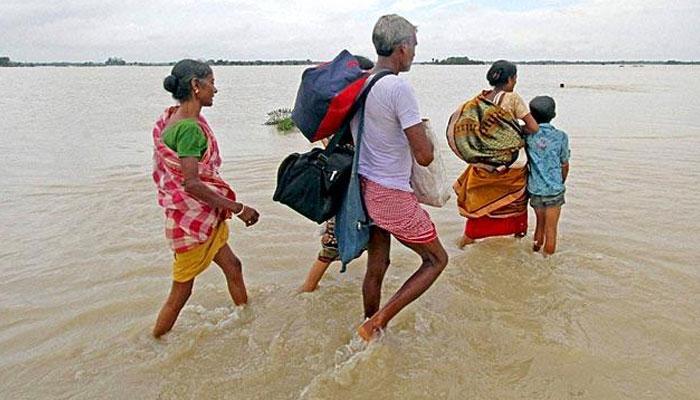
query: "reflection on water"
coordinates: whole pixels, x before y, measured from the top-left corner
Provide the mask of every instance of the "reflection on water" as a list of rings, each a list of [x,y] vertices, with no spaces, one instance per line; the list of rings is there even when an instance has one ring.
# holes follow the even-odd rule
[[[46,68],[0,69],[8,94],[0,99],[3,162],[0,267],[0,388],[1,398],[237,398],[301,399],[498,398],[650,398],[689,399],[698,394],[700,277],[695,266],[699,251],[694,241],[700,207],[695,190],[700,168],[695,150],[700,145],[696,93],[698,67],[521,66],[517,90],[526,98],[550,93],[559,104],[555,124],[569,133],[572,149],[572,169],[560,227],[560,252],[547,260],[530,253],[530,239],[496,238],[459,251],[453,244],[464,226],[452,203],[442,209],[429,209],[450,256],[450,265],[429,292],[397,316],[381,340],[365,347],[354,333],[363,316],[360,290],[365,258],[353,262],[345,275],[332,266],[317,293],[295,294],[318,250],[317,226],[271,200],[277,165],[287,153],[310,148],[300,134],[282,135],[262,124],[268,110],[292,105],[302,67],[224,67],[215,69],[220,92],[206,114],[219,138],[224,164],[222,171],[243,201],[257,206],[263,218],[250,230],[233,221],[230,243],[243,262],[252,304],[241,309],[232,306],[221,271],[212,267],[196,281],[194,293],[171,334],[157,342],[148,335],[158,309],[168,292],[170,255],[162,235],[163,220],[150,179],[150,131],[156,116],[171,102],[160,86],[168,68]],[[484,87],[485,66],[415,66],[407,77],[415,87],[423,111],[438,133],[455,106]],[[418,265],[417,257],[395,243],[384,293],[393,293]],[[442,142],[441,149],[449,175],[456,178],[464,166]]]

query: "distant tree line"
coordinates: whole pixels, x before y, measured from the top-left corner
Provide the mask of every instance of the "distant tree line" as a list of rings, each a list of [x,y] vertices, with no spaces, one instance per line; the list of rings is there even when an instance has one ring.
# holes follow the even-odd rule
[[[534,65],[700,65],[700,61],[690,61],[668,60],[663,61],[643,60],[633,61],[635,60],[617,60],[607,61],[597,60],[579,61],[557,60],[535,60],[533,61],[513,61],[517,64]],[[424,62],[421,64],[442,65],[477,65],[490,64],[491,61],[474,60],[464,56],[453,56],[441,60],[433,58],[428,62]]]
[[[486,62],[477,60],[473,60],[466,56],[455,56],[440,60],[433,58],[430,62],[426,62],[423,64],[447,65],[482,65]]]
[[[66,66],[90,67],[111,66],[173,66],[176,61],[164,62],[129,62],[119,57],[109,57],[105,62],[21,62],[13,61],[7,56],[0,56],[0,67]],[[579,61],[538,60],[534,61],[515,61],[516,64],[543,65],[700,65],[700,61],[681,61],[677,60],[655,61],[646,60],[632,61],[627,60],[609,61]],[[271,61],[257,60],[244,60],[240,61],[217,59],[219,60],[210,59],[206,61],[209,65],[222,66],[238,66],[295,65],[311,65],[319,63],[310,59],[302,60],[275,60]],[[441,60],[434,58],[427,62],[421,62],[421,64],[438,65],[481,65],[490,63],[490,61],[473,60],[466,56],[453,56]]]
[[[305,65],[318,64],[310,59],[302,60],[280,60],[274,61],[252,60],[246,61],[224,60],[220,59],[216,60],[210,59],[206,61],[210,65],[220,66],[221,65],[249,66],[262,65]]]
[[[91,67],[100,66],[171,66],[175,64],[175,61],[167,62],[129,62],[119,57],[110,57],[104,62],[65,62],[61,61],[57,62],[12,62],[9,57],[3,56],[0,59],[0,67],[17,66],[27,67],[42,66],[87,66]],[[240,61],[217,59],[219,60],[210,59],[206,61],[209,65],[224,66],[252,66],[275,65],[310,65],[319,63],[309,59],[303,60],[275,60],[271,61],[257,60],[248,60]]]
[[[700,65],[700,61],[690,61],[668,60],[663,61],[643,60],[618,60],[606,61],[600,60],[578,61],[556,60],[536,60],[534,61],[516,61],[515,64],[536,65]]]

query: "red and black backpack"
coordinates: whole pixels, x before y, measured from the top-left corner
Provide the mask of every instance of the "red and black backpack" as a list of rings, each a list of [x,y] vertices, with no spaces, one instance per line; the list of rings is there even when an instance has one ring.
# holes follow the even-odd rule
[[[357,58],[344,49],[340,54],[331,61],[306,69],[303,73],[292,114],[292,119],[301,132],[311,143],[330,136],[338,131],[345,121],[352,106],[370,74],[361,68]]]

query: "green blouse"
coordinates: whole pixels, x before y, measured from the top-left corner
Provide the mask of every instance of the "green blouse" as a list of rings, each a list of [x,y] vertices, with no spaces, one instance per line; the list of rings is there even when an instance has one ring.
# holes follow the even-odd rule
[[[207,138],[195,119],[184,119],[177,122],[166,129],[161,137],[165,145],[177,153],[180,158],[194,157],[200,160],[207,148]]]

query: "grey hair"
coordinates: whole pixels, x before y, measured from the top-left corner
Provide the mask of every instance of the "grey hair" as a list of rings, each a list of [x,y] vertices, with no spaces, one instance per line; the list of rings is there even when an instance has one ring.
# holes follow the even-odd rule
[[[391,55],[396,47],[402,44],[410,43],[417,31],[417,27],[412,24],[404,18],[395,14],[381,16],[375,24],[372,35],[372,40],[375,48],[378,55],[387,57]]]

